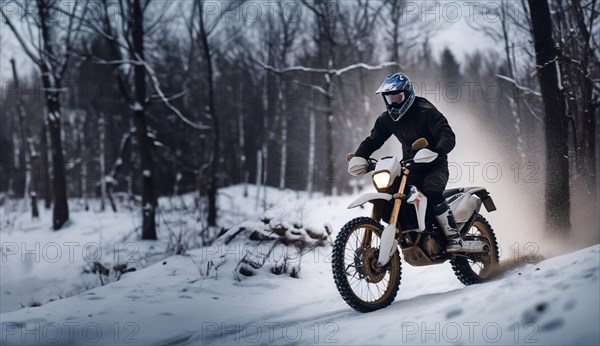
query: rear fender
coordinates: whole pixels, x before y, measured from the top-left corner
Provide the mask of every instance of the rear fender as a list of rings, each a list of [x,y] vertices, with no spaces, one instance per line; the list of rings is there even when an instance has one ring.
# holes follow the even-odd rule
[[[467,190],[466,192],[470,194],[474,194],[481,199],[482,202],[487,212],[491,212],[497,210],[492,198],[489,194],[489,193],[485,188],[481,187],[477,187]]]

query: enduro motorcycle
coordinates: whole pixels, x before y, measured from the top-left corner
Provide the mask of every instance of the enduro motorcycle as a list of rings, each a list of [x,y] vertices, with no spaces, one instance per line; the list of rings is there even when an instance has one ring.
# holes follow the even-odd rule
[[[489,279],[493,266],[499,262],[499,252],[495,234],[491,226],[479,212],[482,204],[489,213],[497,209],[487,190],[482,187],[464,187],[445,190],[443,195],[452,211],[463,240],[462,250],[452,254],[446,252],[446,238],[433,213],[427,210],[427,197],[413,185],[405,188],[411,165],[435,161],[438,154],[425,148],[428,144],[426,139],[421,138],[413,143],[412,149],[415,154],[413,158],[401,161],[392,156],[384,157],[378,161],[372,158],[368,160],[368,171],[373,171],[371,178],[378,193],[366,193],[351,203],[347,208],[355,208],[369,202],[373,204],[371,217],[357,217],[345,224],[335,240],[332,256],[332,263],[334,279],[339,292],[348,305],[360,312],[371,312],[388,306],[394,301],[400,285],[401,275],[401,261],[398,249],[399,244],[405,261],[414,266],[424,266],[444,263],[449,260],[458,279],[466,285],[484,282]],[[347,160],[351,159],[354,154],[347,154]],[[387,226],[382,226],[381,221],[387,222]]]

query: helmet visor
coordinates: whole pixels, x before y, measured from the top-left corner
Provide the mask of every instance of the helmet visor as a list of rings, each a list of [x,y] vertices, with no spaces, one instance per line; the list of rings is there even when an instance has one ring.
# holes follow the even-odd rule
[[[383,95],[384,98],[387,104],[389,105],[398,107],[404,102],[405,98],[405,93],[403,92],[397,92],[395,93],[388,93]]]

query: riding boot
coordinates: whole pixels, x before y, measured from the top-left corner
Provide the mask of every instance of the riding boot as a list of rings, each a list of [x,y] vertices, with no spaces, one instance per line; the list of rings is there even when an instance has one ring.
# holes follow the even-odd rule
[[[455,219],[449,207],[445,201],[435,206],[434,211],[436,218],[440,225],[447,239],[447,245],[446,252],[456,252],[461,250],[463,245],[463,241],[458,230]]]

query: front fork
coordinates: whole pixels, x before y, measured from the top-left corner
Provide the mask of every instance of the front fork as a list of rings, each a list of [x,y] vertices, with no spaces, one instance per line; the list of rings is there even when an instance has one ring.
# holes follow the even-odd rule
[[[403,192],[406,184],[407,178],[410,172],[407,168],[402,168],[402,176],[399,188],[397,193],[393,195],[394,203],[389,223],[385,228],[381,236],[381,240],[378,259],[378,265],[383,266],[388,263],[397,246],[396,236],[399,231],[396,226],[400,208],[404,196]],[[365,248],[371,244],[372,236],[372,231],[366,229],[362,241],[362,247]],[[379,221],[380,217],[377,212],[374,205],[372,213],[372,218]]]

